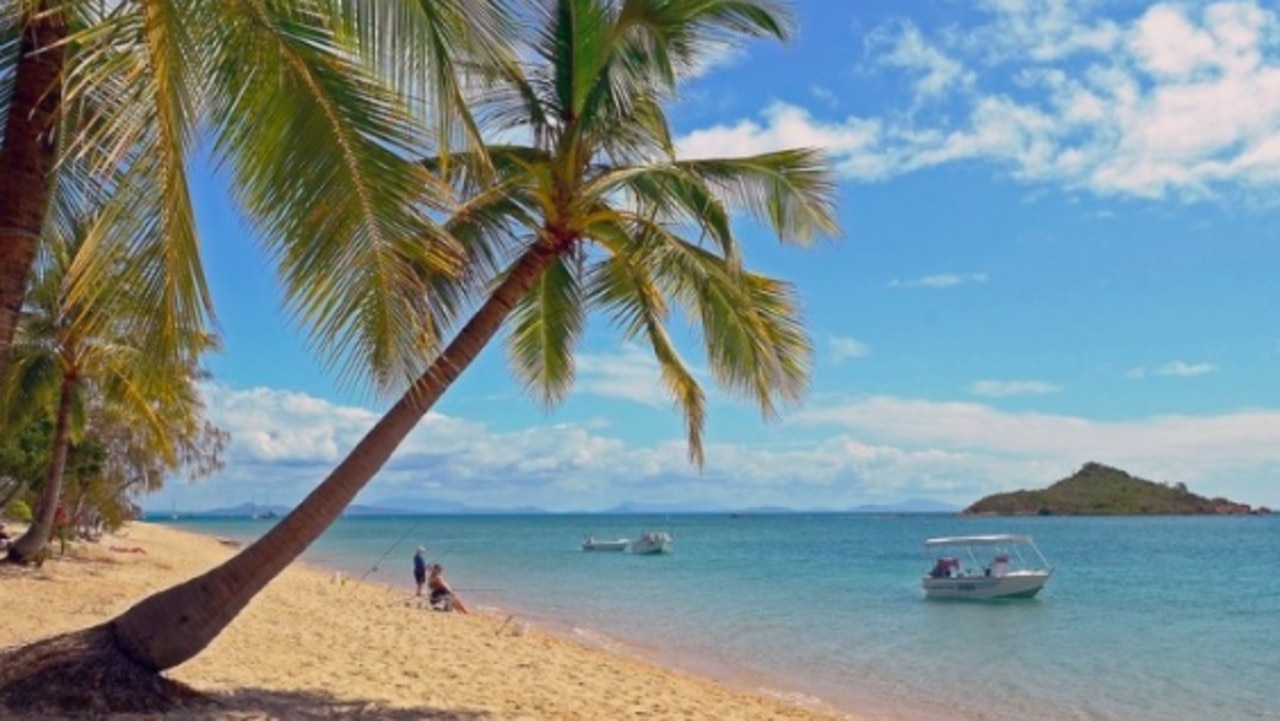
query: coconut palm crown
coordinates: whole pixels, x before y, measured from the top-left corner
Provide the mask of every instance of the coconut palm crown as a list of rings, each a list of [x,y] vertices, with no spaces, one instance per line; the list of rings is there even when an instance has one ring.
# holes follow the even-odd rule
[[[537,7],[538,32],[524,63],[506,65],[472,106],[495,137],[521,137],[526,143],[488,143],[488,155],[460,154],[447,165],[428,160],[428,166],[450,179],[464,201],[446,228],[472,252],[471,279],[509,277],[532,262],[542,269],[513,308],[507,347],[514,371],[543,402],[554,405],[570,390],[574,375],[573,353],[590,310],[602,311],[628,340],[649,345],[661,369],[663,384],[685,416],[691,460],[703,463],[704,392],[667,331],[668,319],[678,311],[699,330],[710,372],[719,384],[755,400],[766,417],[775,415],[778,403],[797,399],[806,386],[809,346],[790,285],[746,270],[730,215],[743,210],[771,228],[783,242],[807,243],[820,234],[835,234],[830,172],[818,153],[802,148],[739,158],[678,160],[663,107],[683,77],[696,71],[730,34],[786,37],[785,17],[776,3],[702,0],[692,2],[561,0]]]

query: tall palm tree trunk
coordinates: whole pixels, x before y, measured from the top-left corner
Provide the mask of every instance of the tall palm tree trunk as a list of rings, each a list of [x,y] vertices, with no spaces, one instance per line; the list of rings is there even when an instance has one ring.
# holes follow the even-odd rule
[[[0,708],[70,712],[163,712],[199,696],[188,687],[160,676],[159,672],[185,662],[203,650],[267,584],[318,538],[380,469],[409,432],[492,339],[519,300],[568,246],[567,242],[532,247],[523,254],[487,300],[428,369],[315,490],[264,536],[222,565],[202,575],[144,599],[112,621],[0,653]]]
[[[266,534],[223,565],[181,585],[144,599],[114,621],[116,639],[123,651],[146,667],[162,670],[176,666],[201,652],[236,616],[251,599],[320,536],[383,466],[406,436],[495,335],[518,302],[558,255],[553,248],[538,246],[529,249],[438,358],[315,490]]]
[[[52,173],[56,158],[56,139],[57,119],[62,99],[62,75],[65,61],[68,26],[63,10],[52,10],[53,0],[44,0],[35,8],[33,16],[24,17],[17,65],[0,155],[0,377],[3,377],[52,191]]]
[[[6,561],[18,563],[27,563],[41,558],[52,534],[56,511],[59,503],[69,444],[69,427],[72,402],[77,382],[72,378],[63,378],[55,425],[51,458],[45,485],[39,505],[39,514],[26,532],[11,545]]]
[[[251,599],[329,527],[388,460],[399,444],[495,335],[513,308],[564,249],[540,245],[528,249],[439,357],[315,490],[265,535],[217,569],[141,601],[113,622],[117,642],[128,657],[153,670],[169,669],[195,656],[226,627]]]

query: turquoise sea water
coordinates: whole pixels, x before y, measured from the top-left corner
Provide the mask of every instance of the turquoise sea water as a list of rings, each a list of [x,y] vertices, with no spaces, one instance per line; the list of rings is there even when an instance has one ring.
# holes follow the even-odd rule
[[[1116,721],[1218,721],[1280,718],[1280,516],[1141,518],[963,518],[942,515],[694,515],[659,516],[605,515],[449,516],[340,519],[303,559],[381,585],[390,584],[389,603],[412,592],[410,558],[416,545],[425,544],[469,604],[499,608],[532,623],[740,684],[849,711],[927,721],[1045,719]],[[930,566],[922,545],[927,536],[1028,532],[1058,570],[1037,599],[988,603],[924,601],[919,578]],[[634,536],[644,529],[670,530],[676,537],[674,554],[648,557],[581,551],[578,544],[586,531],[600,538]],[[273,521],[189,519],[172,523],[202,533],[252,540]]]

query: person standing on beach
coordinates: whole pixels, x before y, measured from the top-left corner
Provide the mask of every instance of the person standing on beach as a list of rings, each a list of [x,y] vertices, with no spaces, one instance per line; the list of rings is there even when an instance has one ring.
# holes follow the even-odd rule
[[[413,558],[413,573],[417,588],[416,595],[421,597],[427,574],[427,569],[424,554],[426,549],[422,546],[418,546]]]

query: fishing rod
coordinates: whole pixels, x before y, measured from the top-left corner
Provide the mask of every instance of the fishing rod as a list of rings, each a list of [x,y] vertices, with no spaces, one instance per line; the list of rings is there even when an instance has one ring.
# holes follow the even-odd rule
[[[387,548],[379,558],[374,563],[360,578],[354,587],[357,588],[370,574],[379,570],[380,565],[404,540],[427,519],[422,518],[410,525],[391,546]]]

